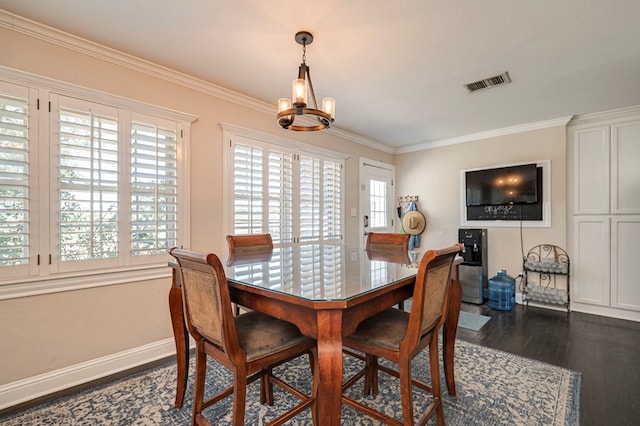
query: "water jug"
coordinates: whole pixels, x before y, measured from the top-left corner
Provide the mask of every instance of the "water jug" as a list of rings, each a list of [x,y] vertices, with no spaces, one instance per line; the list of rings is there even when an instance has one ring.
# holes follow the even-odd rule
[[[488,300],[488,305],[490,309],[505,310],[511,310],[515,304],[515,279],[507,274],[505,269],[503,269],[488,281],[488,291],[489,295]]]

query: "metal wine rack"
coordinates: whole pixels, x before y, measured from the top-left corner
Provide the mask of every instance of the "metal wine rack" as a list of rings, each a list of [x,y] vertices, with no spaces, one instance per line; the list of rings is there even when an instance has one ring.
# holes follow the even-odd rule
[[[564,305],[568,313],[570,309],[570,259],[565,250],[557,246],[549,244],[541,244],[532,248],[523,260],[523,302],[532,302],[553,305]]]

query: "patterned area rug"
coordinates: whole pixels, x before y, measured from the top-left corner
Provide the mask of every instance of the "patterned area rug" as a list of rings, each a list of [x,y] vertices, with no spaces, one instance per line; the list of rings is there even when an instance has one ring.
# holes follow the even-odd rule
[[[458,340],[456,348],[456,382],[458,397],[450,397],[443,382],[443,403],[447,425],[579,425],[579,395],[581,380],[580,373]],[[180,411],[173,408],[176,369],[173,362],[163,366],[75,395],[69,396],[9,417],[0,418],[0,423],[5,426],[46,425],[189,425],[191,414],[191,391],[193,384],[190,378],[184,406]],[[246,424],[262,425],[292,405],[294,399],[276,386],[274,392],[275,405],[271,407],[259,404],[259,383],[255,382],[248,387]],[[400,417],[401,407],[396,378],[380,373],[380,394],[375,397],[367,397],[365,402],[394,416]],[[277,373],[293,384],[304,390],[309,390],[310,371],[305,357],[281,366]],[[231,397],[206,410],[205,414],[212,424],[231,424]],[[208,380],[211,393],[229,382],[231,376],[224,368],[211,362]],[[343,408],[342,425],[373,425],[378,423],[348,408]],[[428,380],[427,350],[413,361],[414,376]],[[415,389],[413,402],[418,413],[428,402],[428,396]],[[359,361],[345,355],[345,378],[358,369]],[[287,423],[293,425],[311,425],[310,412],[306,411]],[[350,396],[363,400],[361,382],[349,388]]]

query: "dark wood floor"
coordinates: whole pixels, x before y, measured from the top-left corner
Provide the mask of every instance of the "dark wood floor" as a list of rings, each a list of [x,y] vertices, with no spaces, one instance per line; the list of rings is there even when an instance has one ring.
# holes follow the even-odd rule
[[[517,305],[510,311],[491,310],[485,305],[463,304],[462,310],[492,316],[491,320],[478,332],[459,328],[457,338],[570,369],[582,373],[580,408],[580,425],[640,425],[640,323],[574,312],[570,313],[541,308]]]

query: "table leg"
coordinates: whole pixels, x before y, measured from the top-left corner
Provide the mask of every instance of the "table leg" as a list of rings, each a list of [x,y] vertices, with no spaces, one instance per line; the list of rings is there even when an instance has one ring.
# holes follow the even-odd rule
[[[462,299],[462,291],[461,284],[459,280],[458,269],[458,265],[455,268],[455,277],[451,285],[448,310],[448,316],[443,328],[443,359],[446,383],[448,391],[451,396],[456,396],[454,369],[454,358],[455,342]]]
[[[318,333],[317,342],[319,369],[319,381],[317,407],[319,424],[323,425],[336,426],[340,425],[343,369],[342,346],[342,310],[337,310],[317,311]]]
[[[176,397],[174,407],[178,409],[182,408],[187,383],[188,371],[188,358],[189,350],[188,345],[189,343],[187,331],[185,326],[183,314],[182,295],[181,288],[174,283],[169,294],[169,307],[176,349],[177,371]]]

